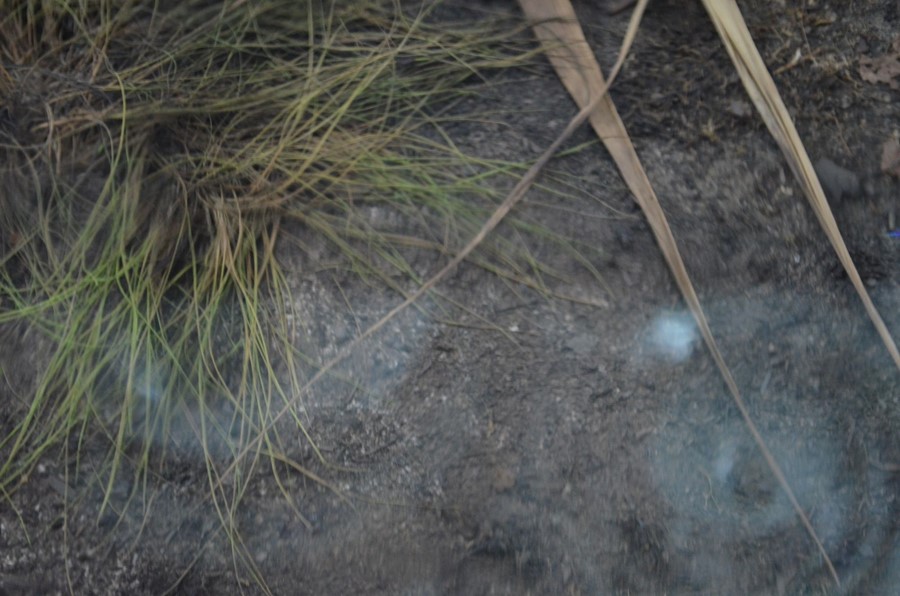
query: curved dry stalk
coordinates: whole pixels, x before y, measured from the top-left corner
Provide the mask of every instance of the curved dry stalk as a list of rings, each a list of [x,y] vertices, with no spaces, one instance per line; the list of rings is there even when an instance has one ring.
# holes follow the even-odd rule
[[[783,153],[845,270],[859,295],[869,316],[898,369],[900,369],[900,352],[891,334],[873,303],[851,258],[814,169],[792,120],[762,59],[752,39],[735,0],[702,0],[731,58],[748,94]]]
[[[622,176],[645,215],[676,282],[697,323],[704,341],[716,364],[747,427],[771,471],[788,497],[796,513],[822,556],[835,582],[840,585],[839,577],[823,545],[780,467],[753,421],[735,380],[720,351],[708,323],[658,199],[636,153],[629,136],[612,100],[606,93],[607,85],[594,55],[584,36],[583,32],[569,0],[518,0],[526,14],[534,23],[535,33],[547,49],[548,56],[561,80],[578,105],[589,105],[600,95],[602,99],[590,118],[591,124],[613,158]],[[642,0],[635,9],[636,15],[643,11],[647,0]]]
[[[235,457],[233,461],[221,474],[215,484],[214,491],[233,473],[240,461],[258,447],[262,436],[281,419],[289,413],[301,396],[346,358],[365,340],[377,332],[400,313],[430,291],[474,251],[499,224],[532,186],[537,176],[559,149],[583,123],[587,121],[606,97],[606,93],[622,66],[636,34],[647,0],[641,0],[636,8],[608,82],[604,83],[593,98],[583,107],[560,134],[527,171],[478,232],[455,257],[414,292],[341,350],[331,359],[322,365],[318,371],[282,409],[271,419],[267,428],[245,446]]]

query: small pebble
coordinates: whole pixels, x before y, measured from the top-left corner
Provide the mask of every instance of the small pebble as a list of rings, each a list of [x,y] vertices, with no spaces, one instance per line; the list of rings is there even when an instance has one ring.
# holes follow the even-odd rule
[[[872,197],[876,195],[877,190],[873,181],[868,179],[863,185],[864,192],[868,197]]]
[[[735,99],[730,102],[727,109],[733,115],[743,118],[749,117],[753,115],[753,110],[750,104],[746,101]]]

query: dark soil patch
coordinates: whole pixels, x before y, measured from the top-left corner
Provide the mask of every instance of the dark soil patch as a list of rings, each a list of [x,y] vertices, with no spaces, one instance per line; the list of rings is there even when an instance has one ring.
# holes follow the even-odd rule
[[[349,391],[345,384],[320,384],[306,400],[310,431],[331,463],[353,470],[318,469],[311,453],[302,457],[350,500],[296,473],[281,487],[265,473],[251,483],[236,523],[260,576],[276,594],[895,593],[900,587],[899,511],[900,379],[775,145],[754,115],[700,4],[660,1],[651,6],[628,64],[613,94],[668,216],[713,327],[756,420],[820,535],[845,584],[836,590],[809,538],[758,456],[711,360],[698,341],[652,236],[602,148],[595,146],[554,162],[555,177],[582,190],[580,199],[564,199],[546,189],[532,191],[520,210],[524,216],[603,251],[594,263],[605,284],[548,245],[529,243],[531,254],[567,275],[551,289],[604,307],[557,300],[464,265],[441,290],[471,310],[439,310],[440,300],[428,305],[435,318],[411,309],[342,368],[366,390]],[[136,487],[126,469],[108,512],[99,516],[99,494],[89,486],[67,486],[65,469],[53,454],[0,508],[0,593],[205,594],[257,593],[255,578],[234,556],[208,499],[208,479],[201,459],[175,459],[164,478]],[[744,1],[746,16],[768,65],[777,72],[799,51],[804,58],[775,77],[814,161],[825,157],[859,177],[859,191],[832,202],[839,225],[890,330],[900,336],[900,240],[888,236],[889,219],[897,209],[898,181],[879,173],[880,147],[898,122],[899,92],[860,81],[857,59],[888,50],[900,18],[894,1],[814,2]],[[526,161],[552,140],[575,110],[548,65],[537,72],[499,77],[485,93],[455,107],[461,111],[497,110],[496,121],[449,128],[460,147],[484,156]],[[306,322],[296,340],[323,359],[401,300],[350,277],[308,267],[308,256],[283,249],[298,316]],[[4,404],[27,394],[44,347],[23,330],[6,328],[0,355]],[[605,68],[611,64],[628,16],[609,17],[596,1],[575,5]],[[421,275],[437,270],[437,259],[420,258]],[[516,11],[513,2],[495,1],[490,10]],[[438,316],[467,325],[438,324]],[[282,493],[291,494],[301,518]]]

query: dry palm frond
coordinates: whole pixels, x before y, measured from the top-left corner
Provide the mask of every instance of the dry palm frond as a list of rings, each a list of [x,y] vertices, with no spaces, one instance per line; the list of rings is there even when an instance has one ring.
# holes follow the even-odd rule
[[[788,496],[797,514],[823,557],[830,572],[838,584],[839,579],[828,555],[780,467],[768,448],[751,417],[737,385],[715,341],[658,199],[636,153],[632,143],[610,97],[606,94],[607,84],[591,49],[588,44],[569,0],[519,0],[524,12],[534,23],[535,33],[546,47],[551,62],[570,94],[579,106],[588,106],[602,98],[590,118],[592,126],[607,148],[648,221],[678,286],[697,323],[703,338],[747,426],[773,474]],[[632,24],[643,10],[647,0],[642,0],[635,9]]]
[[[785,156],[793,172],[862,301],[869,316],[898,368],[900,368],[900,353],[890,333],[873,303],[851,258],[810,160],[790,116],[752,39],[741,14],[734,0],[704,0],[704,4],[723,42],[750,97]]]

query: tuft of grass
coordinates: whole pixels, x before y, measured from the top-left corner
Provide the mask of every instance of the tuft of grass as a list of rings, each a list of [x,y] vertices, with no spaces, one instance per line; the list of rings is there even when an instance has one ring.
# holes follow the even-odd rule
[[[301,473],[322,484],[327,482],[295,457],[298,432],[326,465],[304,425],[296,403],[311,368],[290,339],[290,290],[275,253],[281,242],[306,247],[308,238],[324,239],[345,256],[344,267],[404,292],[392,272],[420,281],[404,256],[409,248],[452,254],[499,202],[496,180],[523,171],[522,165],[470,158],[449,143],[441,128],[450,118],[439,111],[472,90],[466,83],[489,71],[527,65],[537,50],[529,49],[521,24],[495,17],[439,27],[428,25],[427,12],[410,13],[389,2],[208,2],[8,0],[0,13],[0,323],[42,335],[51,347],[32,394],[15,407],[13,430],[0,437],[0,492],[14,491],[43,457],[65,457],[81,464],[88,449],[105,448],[102,465],[77,465],[72,472],[104,487],[101,510],[115,506],[113,495],[121,474],[131,474],[132,497],[165,472],[167,460],[199,455],[205,463],[211,495],[239,560],[253,577],[264,583],[235,530],[235,513],[252,475],[267,468],[281,486],[285,474]],[[548,292],[544,279],[557,274],[522,253],[514,242],[500,238],[484,244],[472,260],[488,269]],[[420,236],[402,235],[372,226],[364,214],[376,205],[418,224]],[[510,222],[519,234],[548,236],[574,255],[582,249],[528,221]]]

